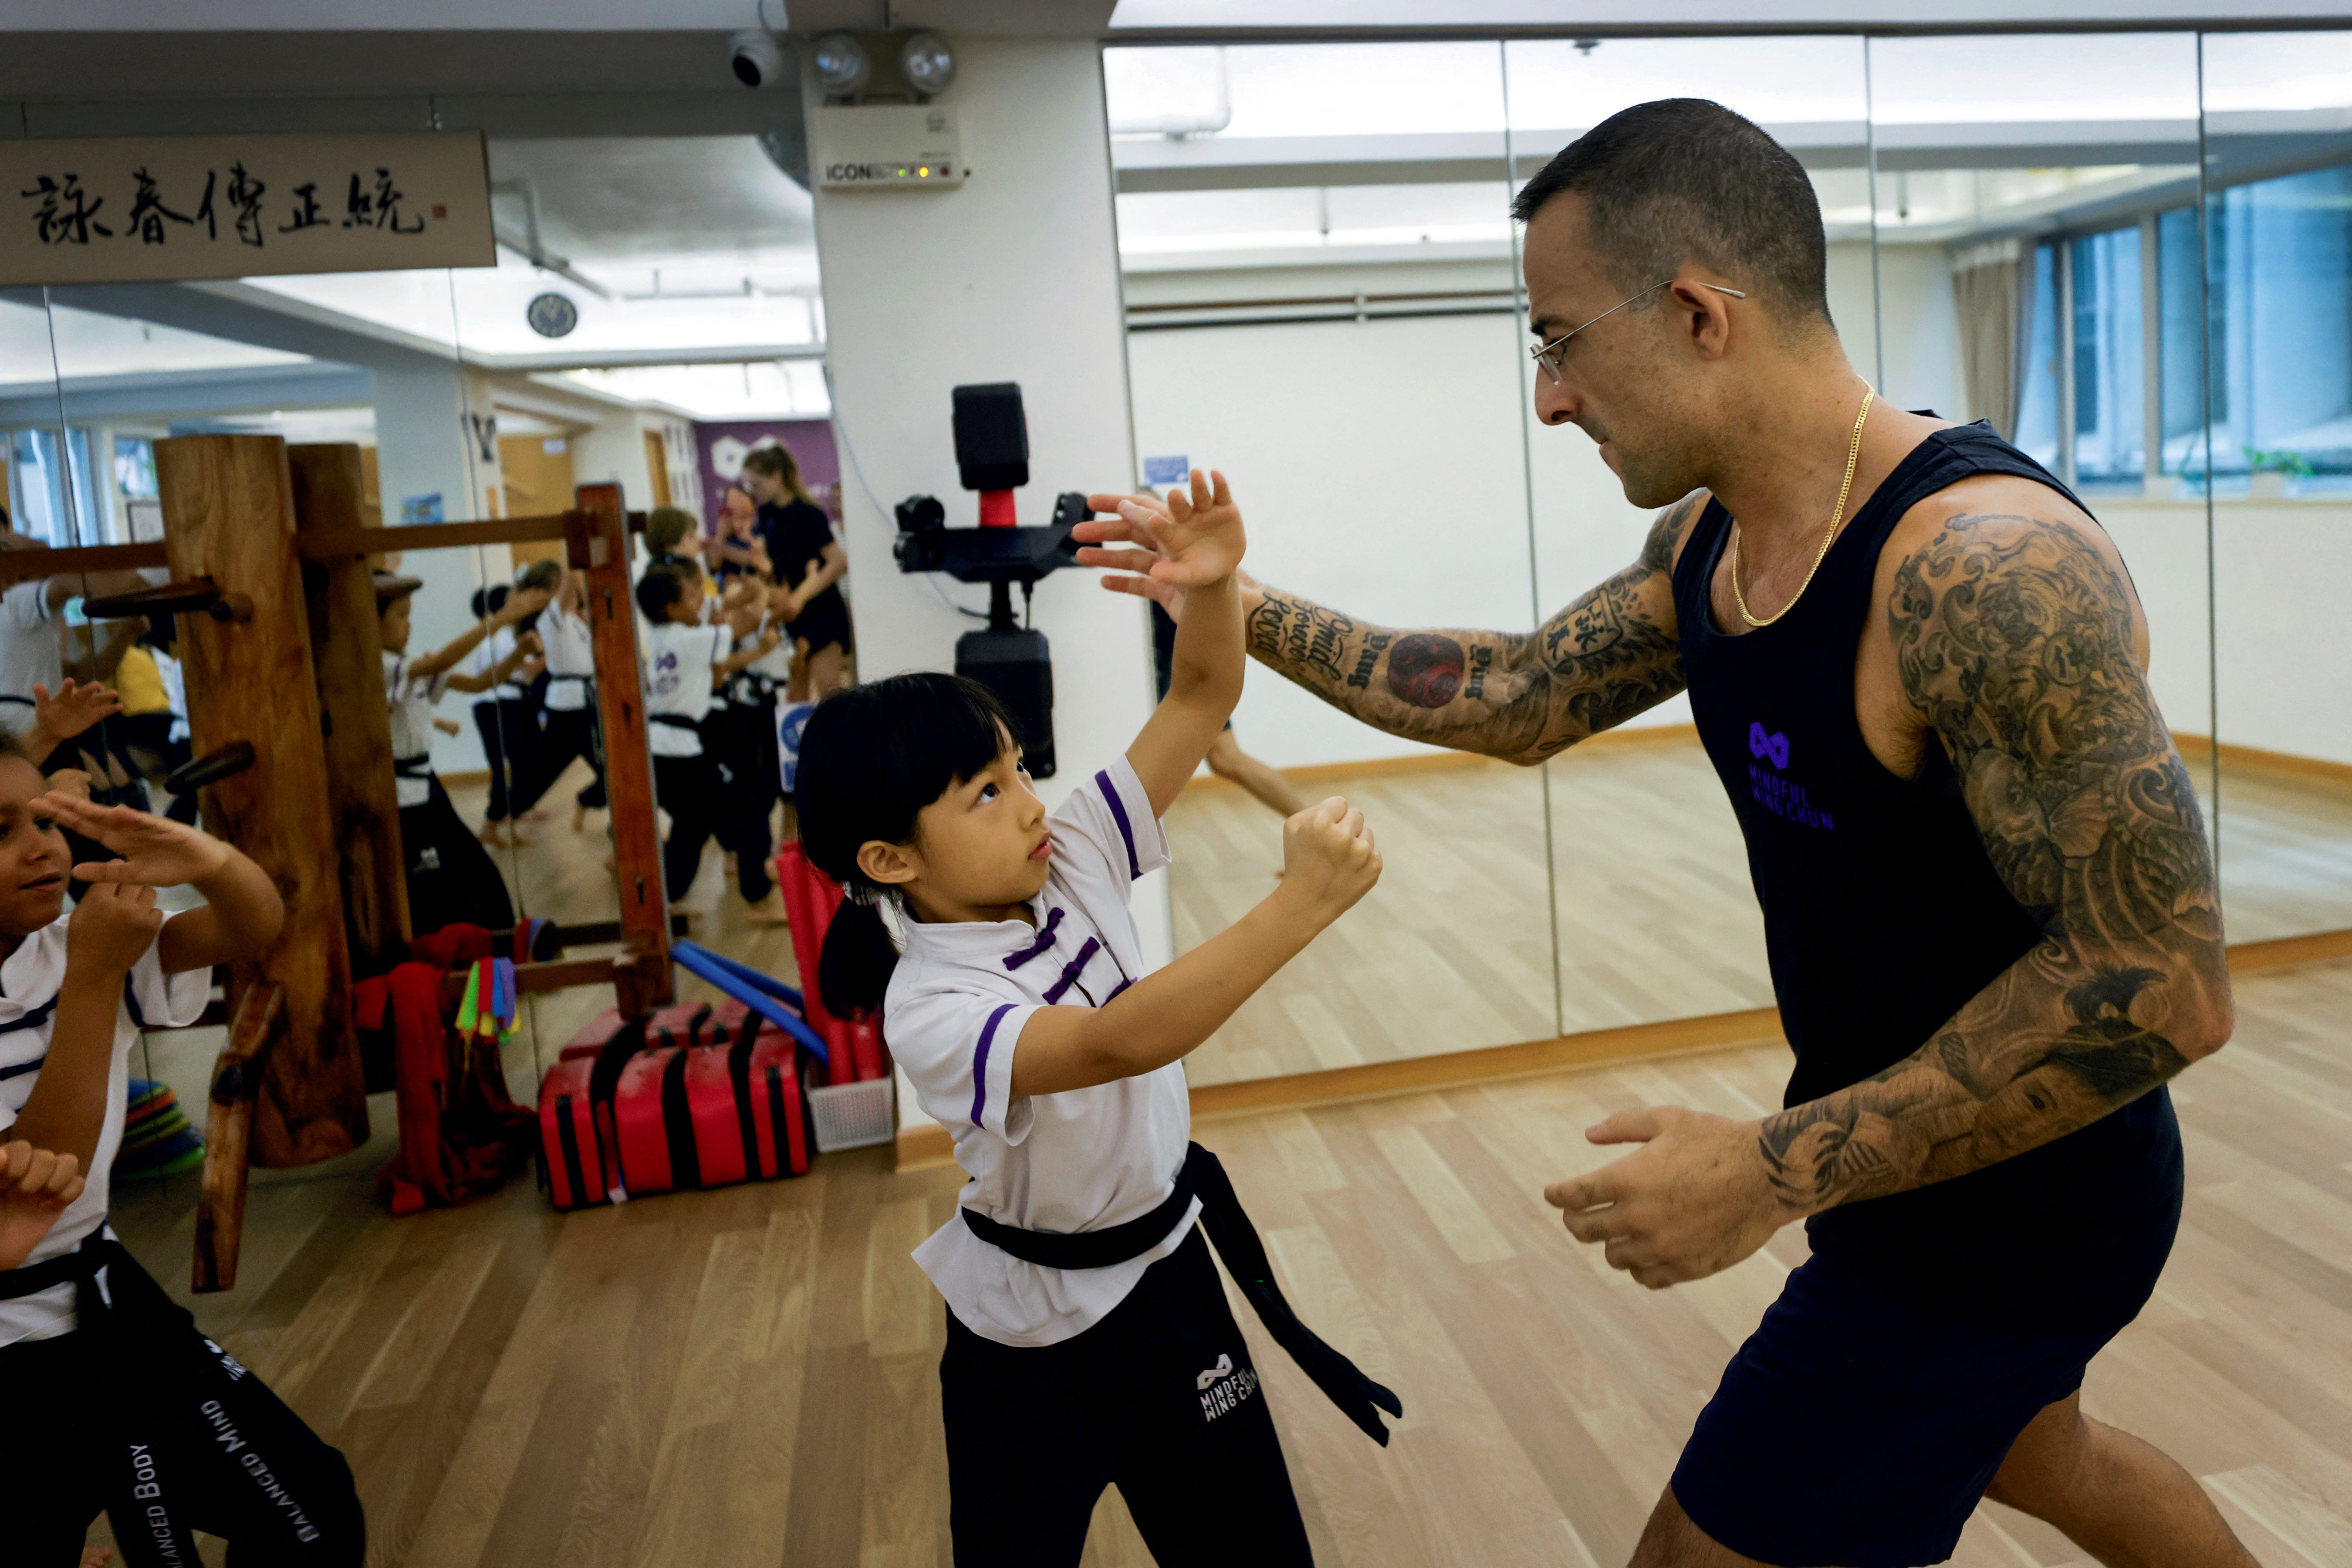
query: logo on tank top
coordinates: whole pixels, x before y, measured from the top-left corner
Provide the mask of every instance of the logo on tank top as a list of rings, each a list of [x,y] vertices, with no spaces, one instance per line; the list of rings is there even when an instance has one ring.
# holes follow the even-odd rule
[[[1756,802],[1773,814],[1800,826],[1825,831],[1836,830],[1832,814],[1811,804],[1804,786],[1783,775],[1790,763],[1791,745],[1785,731],[1768,731],[1760,721],[1751,721],[1748,731],[1750,794]]]
[[[1259,1383],[1258,1374],[1251,1368],[1235,1369],[1230,1355],[1221,1353],[1215,1364],[1196,1375],[1196,1387],[1205,1421],[1213,1421],[1244,1403],[1256,1392]]]

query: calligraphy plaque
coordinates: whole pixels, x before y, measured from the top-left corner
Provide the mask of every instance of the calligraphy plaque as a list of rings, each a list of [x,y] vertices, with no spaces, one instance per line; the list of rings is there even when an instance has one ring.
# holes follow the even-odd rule
[[[479,132],[0,140],[0,286],[221,279],[259,275],[494,266],[496,262],[484,139]]]

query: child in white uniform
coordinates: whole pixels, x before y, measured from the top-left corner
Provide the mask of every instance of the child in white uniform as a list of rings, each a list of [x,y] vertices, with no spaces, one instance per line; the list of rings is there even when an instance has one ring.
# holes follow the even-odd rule
[[[544,650],[548,680],[542,700],[542,726],[530,778],[515,792],[510,807],[516,817],[530,813],[576,758],[587,760],[594,776],[575,795],[572,826],[575,833],[583,827],[586,813],[607,805],[600,725],[598,720],[592,629],[586,617],[584,582],[578,573],[567,572],[537,627]]]
[[[754,924],[782,924],[787,917],[769,868],[770,832],[766,812],[752,813],[727,757],[713,754],[704,734],[719,688],[737,672],[774,650],[779,636],[772,631],[739,651],[729,626],[703,624],[704,595],[698,573],[660,563],[648,568],[635,589],[641,612],[646,710],[657,800],[671,820],[664,852],[666,896],[675,903],[694,881],[705,845],[714,835],[737,858],[739,890],[746,902],[745,919]]]
[[[1223,482],[1196,474],[1163,513],[1098,495],[1158,544],[1159,571],[1189,586],[1170,691],[1129,749],[1048,814],[1031,789],[1009,719],[984,687],[946,674],[908,674],[837,693],[818,704],[802,739],[797,793],[807,855],[851,893],[829,933],[819,981],[828,1007],[882,1005],[885,1034],[926,1110],[950,1129],[967,1173],[959,1215],[914,1254],[950,1308],[941,1373],[957,1564],[1076,1564],[1101,1488],[1115,1483],[1160,1563],[1307,1563],[1310,1552],[1258,1377],[1194,1223],[1196,1216],[1272,1335],[1366,1432],[1386,1442],[1378,1410],[1402,1406],[1290,1315],[1257,1239],[1213,1156],[1192,1145],[1182,1058],[1375,882],[1381,865],[1360,815],[1335,798],[1289,819],[1285,880],[1236,926],[1148,974],[1128,903],[1134,880],[1169,860],[1159,819],[1199,763],[1240,695],[1244,661],[1235,568],[1243,527]],[[906,932],[901,957],[873,905],[893,902]]]
[[[418,581],[378,572],[375,584],[393,755],[412,931],[420,937],[453,923],[471,923],[495,931],[515,924],[512,900],[497,866],[474,833],[466,828],[431,764],[432,705],[458,681],[452,673],[484,639],[543,608],[551,595],[543,589],[520,589],[493,615],[436,651],[411,657],[406,650],[412,635],[411,604]],[[512,674],[525,655],[520,648],[483,676],[465,678],[473,684],[494,684]]]
[[[243,1366],[206,1338],[107,1231],[108,1177],[123,1132],[129,1055],[142,1027],[190,1026],[205,1007],[213,965],[253,959],[283,926],[283,906],[271,879],[248,858],[193,827],[122,808],[99,808],[46,787],[17,745],[0,746],[0,1135],[72,1155],[87,1184],[16,1268],[0,1273],[0,1390],[15,1408],[41,1414],[41,1438],[12,1447],[1,1559],[34,1565],[74,1563],[89,1521],[103,1510],[131,1568],[196,1562],[194,1531],[227,1536],[237,1562],[357,1566],[365,1555],[361,1510],[347,1464]],[[79,866],[79,899],[61,919],[68,862],[60,827],[68,825],[121,858]],[[163,919],[153,889],[186,883],[205,895],[205,906]]]

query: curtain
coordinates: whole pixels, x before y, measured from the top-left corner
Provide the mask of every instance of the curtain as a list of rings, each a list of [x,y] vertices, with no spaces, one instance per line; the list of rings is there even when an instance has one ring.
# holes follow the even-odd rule
[[[2031,247],[2013,237],[1969,247],[1955,256],[1951,266],[1969,417],[1988,418],[2003,439],[2015,438],[2034,307],[2033,254]]]

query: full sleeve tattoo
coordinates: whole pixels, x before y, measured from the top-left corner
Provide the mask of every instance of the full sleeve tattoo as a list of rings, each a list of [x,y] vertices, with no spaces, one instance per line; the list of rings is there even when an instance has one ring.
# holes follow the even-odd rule
[[[2157,1087],[2228,1038],[2231,1009],[2215,877],[2190,782],[2133,657],[2128,593],[2116,572],[2074,527],[2040,518],[1958,515],[1898,568],[1889,618],[1903,688],[1950,755],[1991,864],[2045,937],[1952,1017],[1916,1054],[1863,1082],[1767,1119],[1760,1149],[1780,1202],[1800,1214],[1929,1184],[1986,1166],[2078,1129]]]
[[[1637,563],[1586,593],[1531,634],[1456,630],[1403,631],[1372,625],[1269,586],[1246,617],[1248,647],[1255,658],[1329,703],[1382,731],[1531,764],[1664,700],[1684,688],[1669,582],[1675,543],[1703,499],[1695,496],[1659,515]]]

